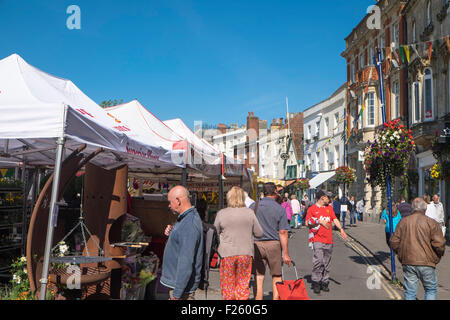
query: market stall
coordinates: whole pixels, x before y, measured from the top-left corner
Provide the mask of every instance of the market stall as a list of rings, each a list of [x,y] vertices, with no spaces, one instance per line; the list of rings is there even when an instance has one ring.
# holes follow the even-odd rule
[[[176,167],[185,167],[185,157],[184,150],[175,150],[160,144],[158,140],[148,136],[145,141],[134,139],[131,134],[134,129],[127,123],[110,117],[93,101],[80,90],[69,80],[58,78],[37,69],[26,62],[16,53],[0,61],[0,110],[2,114],[0,121],[0,165],[4,166],[26,168],[53,168],[53,173],[49,178],[34,209],[28,234],[27,257],[26,261],[29,279],[36,287],[36,292],[40,299],[46,299],[52,250],[61,238],[55,233],[59,209],[63,206],[61,200],[64,189],[74,176],[89,163],[106,171],[116,170],[120,167],[133,168],[169,169]],[[99,264],[114,259],[104,251],[103,241],[95,241],[101,250],[90,255],[83,252],[84,259],[73,260],[78,264],[89,263]],[[117,201],[116,195],[112,193],[103,194],[110,201]],[[119,188],[126,190],[126,178],[119,183]],[[118,209],[121,215],[127,213],[123,206]],[[41,241],[32,240],[38,233],[41,237]],[[90,214],[86,211],[85,216]]]

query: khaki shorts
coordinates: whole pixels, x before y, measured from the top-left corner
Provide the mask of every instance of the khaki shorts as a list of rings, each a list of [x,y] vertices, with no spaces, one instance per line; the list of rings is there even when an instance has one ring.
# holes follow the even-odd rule
[[[282,252],[281,245],[280,241],[274,240],[270,240],[268,241],[255,241],[255,251],[253,265],[253,273],[256,273],[258,275],[265,275],[266,270],[266,266],[268,263],[269,267],[271,276],[281,276],[282,272],[281,267],[282,269]]]

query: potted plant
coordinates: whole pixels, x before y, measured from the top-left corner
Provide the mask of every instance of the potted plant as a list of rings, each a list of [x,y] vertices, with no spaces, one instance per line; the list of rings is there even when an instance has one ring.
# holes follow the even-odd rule
[[[377,132],[374,142],[368,141],[364,156],[364,165],[368,178],[368,182],[375,186],[377,185],[386,190],[386,174],[389,173],[391,177],[399,177],[404,179],[407,175],[407,169],[411,154],[415,151],[415,143],[411,134],[411,130],[407,130],[397,119],[386,123]]]

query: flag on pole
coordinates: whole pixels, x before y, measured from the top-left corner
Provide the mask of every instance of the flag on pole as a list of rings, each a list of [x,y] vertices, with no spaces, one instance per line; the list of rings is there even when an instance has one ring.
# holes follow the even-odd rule
[[[433,49],[432,46],[433,46],[432,41],[429,41],[428,44],[428,60],[431,61],[431,57]]]

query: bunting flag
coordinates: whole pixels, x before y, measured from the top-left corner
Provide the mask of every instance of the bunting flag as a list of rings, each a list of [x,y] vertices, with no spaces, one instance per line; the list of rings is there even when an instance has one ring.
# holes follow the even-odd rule
[[[409,65],[410,59],[410,54],[409,47],[407,46],[403,46],[403,49],[406,55],[406,59]]]
[[[429,41],[428,44],[428,60],[431,61],[431,57],[433,49],[432,47],[433,47],[432,41]]]
[[[400,46],[398,50],[399,50],[402,63],[405,63],[405,55],[403,47],[404,46]]]

